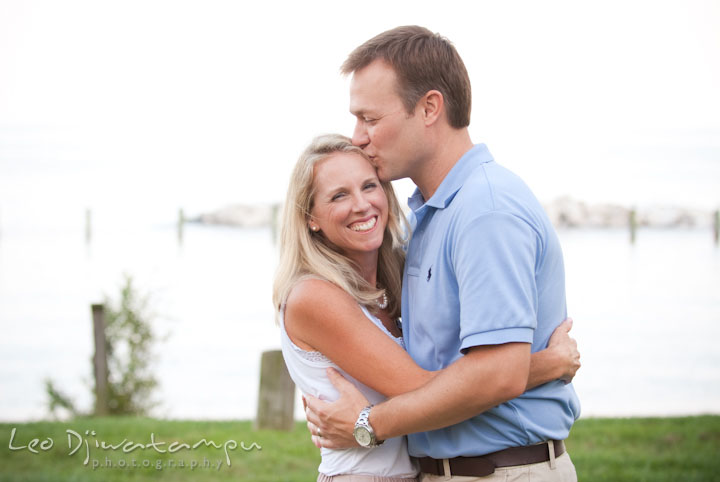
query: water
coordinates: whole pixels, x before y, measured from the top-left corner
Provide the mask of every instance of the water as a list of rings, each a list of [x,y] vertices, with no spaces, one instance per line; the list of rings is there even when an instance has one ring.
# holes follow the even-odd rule
[[[276,254],[270,231],[187,225],[181,245],[174,227],[168,224],[131,228],[105,228],[94,234],[88,246],[79,227],[6,231],[0,233],[0,395],[0,420],[26,420],[46,417],[43,378],[50,377],[84,409],[90,406],[92,338],[90,304],[101,301],[104,293],[117,297],[123,273],[131,274],[141,291],[152,294],[156,331],[169,336],[157,346],[156,372],[161,385],[156,398],[162,402],[153,415],[171,418],[214,419],[252,418],[256,411],[260,352],[280,347],[270,297]],[[714,346],[720,335],[720,251],[712,242],[711,232],[701,231],[640,230],[636,245],[630,245],[626,231],[568,231],[559,232],[566,259],[568,311],[575,320],[573,333],[580,343],[583,366],[574,383],[583,404],[583,415],[664,415],[720,412],[720,351]]]
[[[694,231],[640,230],[635,246],[628,244],[628,233],[621,231],[566,231],[561,233],[566,263],[569,312],[577,321],[574,332],[581,346],[583,368],[575,383],[586,415],[654,415],[720,413],[720,357],[717,342],[720,331],[720,249],[713,245],[711,233],[704,230]]]
[[[15,236],[5,234],[0,241],[0,326],[4,335],[0,344],[0,419],[10,420],[42,417],[45,412],[42,379],[50,376],[85,408],[90,406],[89,392],[83,382],[91,379],[92,332],[90,304],[101,301],[105,293],[117,298],[123,273],[131,274],[142,292],[151,293],[156,319],[156,332],[169,335],[157,348],[157,373],[160,384],[159,398],[164,404],[154,413],[164,417],[203,418],[248,418],[255,412],[259,356],[263,350],[279,347],[270,298],[275,254],[269,231],[190,226],[186,227],[183,245],[179,246],[174,228],[161,226],[141,231],[113,231],[97,233],[89,247],[85,245],[82,232],[68,230]]]

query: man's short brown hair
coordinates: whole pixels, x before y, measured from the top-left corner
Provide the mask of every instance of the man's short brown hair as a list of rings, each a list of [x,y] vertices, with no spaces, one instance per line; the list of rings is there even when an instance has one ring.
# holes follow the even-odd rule
[[[463,62],[453,45],[449,40],[420,26],[402,26],[386,31],[367,41],[355,49],[348,57],[341,67],[341,72],[346,75],[361,69],[378,59],[385,61],[395,70],[398,80],[398,92],[409,115],[413,112],[418,100],[430,90],[437,90],[443,94],[448,120],[452,127],[459,128],[467,127],[470,121],[471,103],[471,88],[469,78]]]

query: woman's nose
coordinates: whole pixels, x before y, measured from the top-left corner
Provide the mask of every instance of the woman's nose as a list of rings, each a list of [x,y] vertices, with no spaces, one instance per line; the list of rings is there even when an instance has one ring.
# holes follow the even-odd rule
[[[371,204],[364,194],[362,193],[354,196],[354,210],[357,212],[362,212],[366,211],[370,208]]]

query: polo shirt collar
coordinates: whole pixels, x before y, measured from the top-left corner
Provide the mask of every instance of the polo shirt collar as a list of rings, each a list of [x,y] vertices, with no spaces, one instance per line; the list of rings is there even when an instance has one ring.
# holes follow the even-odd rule
[[[408,200],[408,205],[413,211],[417,211],[421,208],[427,206],[439,209],[443,209],[447,207],[466,180],[479,164],[490,162],[494,160],[485,144],[477,144],[465,153],[456,163],[443,180],[437,190],[428,201],[423,203],[423,197],[418,187],[413,194]]]

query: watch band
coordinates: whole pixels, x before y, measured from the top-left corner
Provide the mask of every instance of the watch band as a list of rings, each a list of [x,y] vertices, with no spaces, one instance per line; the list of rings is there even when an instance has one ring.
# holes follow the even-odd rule
[[[360,413],[357,420],[356,425],[370,426],[369,423],[369,417],[370,411],[373,406],[374,405],[370,405],[366,407],[360,412]]]
[[[362,446],[370,448],[371,447],[375,447],[382,444],[385,441],[378,441],[374,431],[369,422],[369,417],[370,411],[373,405],[369,405],[361,411],[358,417],[353,434],[357,442]],[[365,435],[369,436],[369,443],[364,443],[366,437],[362,436]]]

